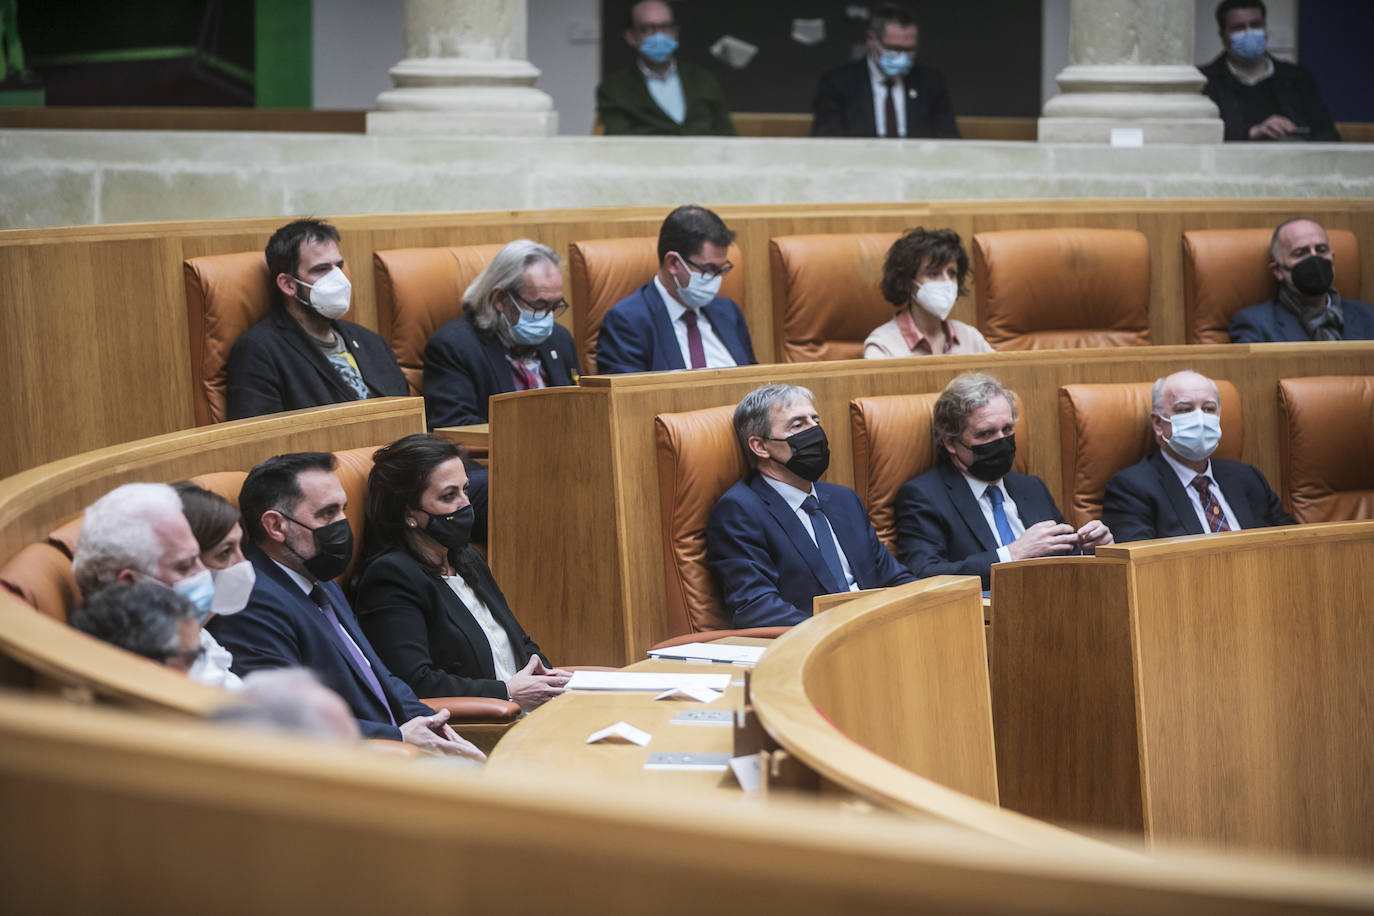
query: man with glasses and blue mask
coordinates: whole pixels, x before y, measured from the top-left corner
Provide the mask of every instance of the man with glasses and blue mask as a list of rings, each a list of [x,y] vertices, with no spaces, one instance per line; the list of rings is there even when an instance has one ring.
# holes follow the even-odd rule
[[[1340,141],[1339,134],[1313,75],[1306,68],[1275,59],[1268,53],[1267,10],[1262,0],[1223,0],[1216,9],[1216,18],[1224,52],[1200,69],[1207,79],[1203,92],[1218,105],[1226,141],[1298,140],[1305,141]]]
[[[1136,464],[1112,476],[1105,490],[1102,521],[1110,526],[1118,542],[1123,542],[1295,524],[1258,470],[1243,463],[1210,458],[1221,440],[1219,391],[1212,380],[1194,371],[1182,371],[1156,381],[1152,390],[1151,425],[1158,449]]]
[[[720,86],[715,77],[708,71],[677,59],[678,29],[672,10],[667,3],[647,0],[633,5],[629,12],[625,40],[636,53],[636,66],[606,76],[596,92],[598,117],[606,135],[736,135]]]
[[[733,301],[718,295],[724,275],[734,268],[726,255],[735,235],[714,212],[698,206],[686,205],[673,210],[662,224],[658,240],[659,269],[653,279],[607,311],[600,328],[596,348],[597,373],[606,374],[701,368],[720,368],[756,364],[749,332],[741,311]]]
[[[897,138],[960,138],[945,78],[938,70],[916,63],[918,27],[910,11],[900,4],[888,3],[879,5],[871,16],[866,42],[868,53],[860,59],[823,74],[813,101],[812,136]]]
[[[230,420],[374,397],[409,395],[409,386],[389,345],[374,331],[341,319],[351,305],[351,283],[344,273],[337,229],[317,219],[302,219],[288,224],[275,232],[264,249],[274,304],[268,315],[239,337],[231,349],[227,365],[227,415]]]

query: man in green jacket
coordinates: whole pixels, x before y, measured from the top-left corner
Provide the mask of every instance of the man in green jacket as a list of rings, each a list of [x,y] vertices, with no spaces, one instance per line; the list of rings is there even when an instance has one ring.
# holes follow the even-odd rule
[[[597,89],[598,117],[607,135],[736,135],[718,80],[709,71],[676,60],[677,26],[669,5],[657,0],[645,0],[632,6],[625,36],[627,43],[637,51],[636,66],[608,75]]]

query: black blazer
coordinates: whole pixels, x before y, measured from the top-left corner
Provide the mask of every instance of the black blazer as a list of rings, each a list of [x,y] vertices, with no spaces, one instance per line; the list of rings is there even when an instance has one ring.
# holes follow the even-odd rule
[[[506,355],[506,350],[498,335],[479,331],[466,314],[441,326],[427,342],[423,356],[423,380],[427,419],[430,428],[487,423],[489,419],[488,399],[493,395],[515,391],[514,374]],[[563,326],[555,325],[549,338],[535,347],[552,388],[576,384],[580,371],[571,334]]]
[[[1340,136],[1318,86],[1310,71],[1301,66],[1274,59],[1274,73],[1266,82],[1272,88],[1275,104],[1270,114],[1281,114],[1298,125],[1311,128],[1306,140],[1314,141],[1340,141]],[[1223,53],[1200,69],[1207,79],[1203,92],[1217,104],[1224,124],[1224,140],[1229,141],[1249,141],[1249,129],[1254,123],[1247,123],[1240,93],[1243,87],[1229,69]]]
[[[908,481],[899,489],[894,506],[897,535],[897,553],[899,560],[919,578],[947,574],[980,576],[984,590],[990,588],[990,568],[997,560],[998,543],[966,481],[956,468],[943,462],[934,468]],[[1003,479],[1005,487],[1016,505],[1017,513],[1026,528],[1048,519],[1060,524],[1064,521],[1047,488],[1038,477],[1008,472]]]
[[[372,561],[359,581],[356,598],[359,621],[381,658],[415,691],[426,696],[483,696],[507,699],[505,683],[496,680],[490,644],[477,620],[439,575],[425,572],[406,550],[394,549]],[[485,562],[478,556],[476,574],[468,583],[508,634],[518,669],[541,651],[516,620]]]
[[[355,391],[346,384],[318,346],[295,319],[280,305],[237,339],[231,349],[227,367],[227,418],[231,420],[356,400]],[[410,389],[391,349],[379,334],[348,321],[336,320],[332,324],[344,340],[373,396],[407,396]]]
[[[1229,331],[1231,342],[1242,343],[1281,342],[1286,341],[1306,342],[1312,340],[1298,318],[1274,299],[1264,303],[1243,309],[1233,316]],[[1374,340],[1374,307],[1355,300],[1342,299],[1341,305],[1344,317],[1343,340]]]
[[[390,724],[389,718],[353,658],[317,605],[265,554],[252,544],[244,543],[244,554],[253,563],[257,578],[245,610],[233,615],[215,615],[206,627],[233,656],[232,670],[241,677],[255,670],[305,666],[315,673],[324,685],[339,694],[352,710],[364,737],[402,740],[399,728]],[[392,716],[398,725],[418,716],[432,715],[434,711],[420,701],[410,687],[393,675],[383,663],[360,628],[341,589],[333,582],[322,582],[341,623],[367,659],[382,688]]]
[[[1111,528],[1116,543],[1205,533],[1190,498],[1178,477],[1161,452],[1156,450],[1136,464],[1117,473],[1108,482],[1104,496],[1102,521]],[[1242,528],[1246,529],[1295,524],[1258,470],[1245,463],[1211,459],[1211,472]]]
[[[867,56],[822,74],[813,102],[812,136],[856,137],[877,137],[873,91]],[[906,90],[906,136],[910,138],[960,138],[946,81],[938,70],[916,64],[903,79]]]

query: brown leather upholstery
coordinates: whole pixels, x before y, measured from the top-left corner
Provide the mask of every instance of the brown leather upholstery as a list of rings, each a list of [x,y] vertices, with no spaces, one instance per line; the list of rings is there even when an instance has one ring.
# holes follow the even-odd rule
[[[225,421],[226,416],[226,366],[231,347],[240,335],[267,314],[271,306],[271,287],[264,254],[260,251],[192,258],[183,262],[186,296],[195,422],[201,426]]]
[[[428,340],[439,327],[462,314],[462,295],[500,249],[499,243],[472,246],[379,250],[373,254],[379,332],[393,350],[414,395],[423,395],[423,351]]]
[[[237,507],[239,494],[247,475],[247,471],[232,471],[212,472],[194,476],[190,480],[205,489],[215,493]]]
[[[894,307],[883,298],[880,287],[886,254],[899,233],[859,233],[785,236],[770,239],[770,269],[773,301],[775,350],[778,361],[786,363],[861,358],[864,341],[873,330],[893,317]]]
[[[1150,254],[1145,234],[1132,230],[1092,229],[1039,229],[976,233],[973,238],[977,326],[996,350],[1045,349],[1149,345]]]
[[[1271,229],[1195,230],[1183,232],[1184,307],[1187,343],[1228,343],[1231,318],[1241,309],[1273,299],[1277,294],[1277,284],[1269,269],[1269,246],[1272,233]],[[1358,297],[1361,287],[1361,270],[1357,238],[1350,230],[1329,230],[1328,234],[1335,261],[1335,288],[1345,296]]]
[[[370,446],[335,452],[338,462],[335,472],[345,492],[347,500],[346,513],[354,539],[354,551],[348,567],[337,579],[341,582],[347,582],[362,550],[365,503],[368,490],[368,478],[373,464],[372,457],[378,447]]]
[[[1279,381],[1280,465],[1282,496],[1291,513],[1299,523],[1374,519],[1374,376],[1332,376],[1286,379]]]
[[[81,596],[73,575],[70,558],[51,544],[39,542],[27,545],[0,569],[0,583],[27,603],[54,619],[65,622],[70,612],[81,603]]]
[[[869,518],[882,542],[891,550],[895,548],[896,532],[894,505],[897,492],[905,482],[935,466],[936,456],[931,437],[931,420],[938,393],[859,398],[849,402],[853,445],[855,489],[867,508]],[[1025,413],[1021,411],[1016,422],[1015,435],[1019,443],[1029,443],[1028,424]],[[1014,470],[1026,474],[1028,447],[1024,445],[1018,449],[1013,465]]]
[[[737,442],[732,425],[733,405],[679,413],[661,414],[655,418],[665,569],[667,634],[675,635],[729,627],[716,583],[706,564],[705,530],[710,513],[723,493],[747,473],[746,461]]]
[[[657,237],[636,237],[571,242],[569,248],[569,271],[575,343],[585,375],[596,374],[595,349],[602,318],[612,306],[651,280],[658,269]],[[732,242],[727,257],[736,267],[723,278],[720,294],[744,308],[745,279],[740,248]]]
[[[1108,481],[1115,473],[1141,460],[1155,447],[1150,420],[1152,382],[1069,385],[1058,388],[1064,518],[1077,528],[1101,516],[1103,496]],[[1228,460],[1240,460],[1244,438],[1241,398],[1231,381],[1216,380],[1220,395],[1222,438],[1214,456]]]
[[[515,702],[486,697],[441,697],[420,699],[422,703],[437,711],[443,709],[449,710],[452,722],[461,720],[467,723],[492,722],[510,722],[519,716],[520,708]]]

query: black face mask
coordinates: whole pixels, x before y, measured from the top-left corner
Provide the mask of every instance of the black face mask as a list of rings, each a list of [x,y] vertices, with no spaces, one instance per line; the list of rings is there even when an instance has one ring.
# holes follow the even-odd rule
[[[318,528],[311,528],[288,515],[281,513],[289,520],[312,532],[315,554],[309,558],[305,558],[287,544],[287,548],[301,559],[307,572],[320,581],[331,580],[342,574],[347,567],[352,557],[354,542],[353,535],[347,519],[343,518]]]
[[[1329,290],[1334,280],[1334,268],[1332,262],[1326,258],[1318,255],[1311,255],[1297,263],[1291,270],[1292,284],[1304,296],[1318,296]]]
[[[1016,449],[1014,435],[969,447],[975,459],[968,466],[969,473],[980,480],[987,482],[994,482],[1002,478],[1010,469],[1014,461]]]
[[[468,544],[475,517],[474,509],[470,504],[447,516],[431,514],[424,531],[432,538],[450,551],[459,552]]]
[[[825,473],[829,465],[830,455],[827,437],[821,425],[814,425],[784,438],[773,438],[772,441],[786,441],[792,449],[792,457],[783,465],[802,479],[813,482]]]

